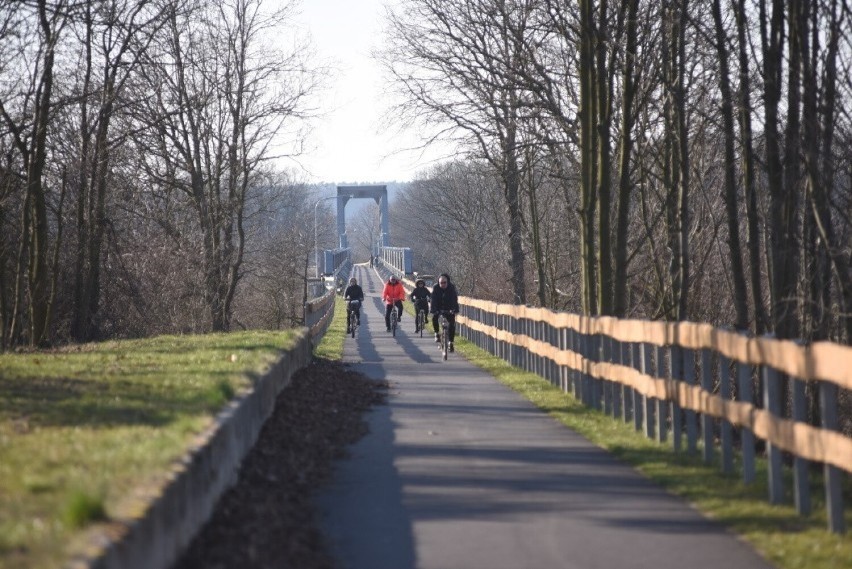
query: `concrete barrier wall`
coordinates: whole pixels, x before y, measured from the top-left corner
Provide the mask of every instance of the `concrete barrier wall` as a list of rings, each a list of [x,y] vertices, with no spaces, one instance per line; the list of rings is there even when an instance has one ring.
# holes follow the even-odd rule
[[[178,558],[211,515],[220,496],[236,482],[241,462],[255,443],[263,425],[273,412],[277,396],[289,383],[295,372],[309,364],[312,356],[310,333],[305,329],[296,345],[282,355],[266,374],[258,379],[251,390],[232,401],[219,413],[214,422],[199,438],[197,443],[175,467],[161,486],[151,491],[147,505],[132,519],[118,520],[92,531],[87,537],[87,551],[67,564],[69,568],[106,569],[168,569]]]

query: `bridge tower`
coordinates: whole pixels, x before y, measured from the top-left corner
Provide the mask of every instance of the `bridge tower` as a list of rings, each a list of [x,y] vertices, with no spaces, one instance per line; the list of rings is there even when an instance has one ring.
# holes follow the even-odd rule
[[[350,198],[373,198],[380,207],[380,223],[381,227],[380,244],[384,247],[390,246],[389,229],[388,194],[386,185],[366,185],[348,186],[337,186],[337,227],[341,248],[349,248],[346,231],[345,216],[345,207]]]

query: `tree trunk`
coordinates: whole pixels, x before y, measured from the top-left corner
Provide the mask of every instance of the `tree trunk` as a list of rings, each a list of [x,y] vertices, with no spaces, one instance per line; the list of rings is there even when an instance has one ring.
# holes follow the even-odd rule
[[[738,40],[739,66],[739,121],[742,150],[742,164],[748,233],[748,243],[747,241],[752,302],[754,309],[754,332],[761,335],[768,329],[768,319],[764,304],[761,269],[762,261],[760,237],[760,225],[755,178],[758,166],[754,153],[751,111],[751,86],[749,70],[748,44],[746,34],[748,23],[744,0],[737,0],[735,11]]]
[[[636,61],[638,30],[637,16],[639,0],[627,0],[626,45],[623,72],[621,123],[621,134],[618,159],[619,167],[619,183],[617,221],[615,237],[614,268],[614,295],[613,316],[625,318],[628,306],[627,287],[628,257],[627,253],[630,209],[632,196],[632,189],[630,169],[633,145],[633,130],[635,119],[633,106],[636,93],[637,76]]]
[[[835,170],[833,149],[836,102],[836,69],[840,31],[836,0],[832,0],[828,5],[830,19],[822,82],[823,100],[818,99],[818,30],[815,23],[812,27],[811,57],[807,57],[807,50],[803,50],[803,59],[807,66],[803,74],[804,94],[805,165],[807,173],[810,214],[813,218],[813,231],[819,245],[814,252],[816,264],[813,273],[818,282],[813,292],[822,312],[829,310],[831,295],[830,290],[832,281],[836,283],[840,305],[841,319],[848,343],[852,341],[852,276],[847,257],[837,237],[831,212],[831,197],[834,191]],[[821,319],[822,328],[816,330],[815,339],[828,339],[827,321]]]
[[[782,52],[781,46],[784,30],[784,0],[770,0],[772,9],[771,20],[766,10],[766,0],[761,0],[760,5],[760,23],[763,49],[764,115],[765,125],[767,182],[769,187],[770,203],[769,235],[771,311],[772,326],[776,334],[784,337],[791,327],[787,324],[795,319],[795,313],[789,310],[789,302],[796,302],[786,296],[791,288],[785,272],[785,256],[789,253],[783,214],[784,194],[784,172],[782,166],[779,125],[779,106],[781,94]]]
[[[59,34],[53,31],[45,0],[40,0],[38,6],[42,32],[44,36],[44,51],[43,68],[39,82],[40,88],[36,95],[33,123],[33,150],[27,172],[27,193],[29,197],[30,217],[28,279],[30,302],[30,343],[34,346],[44,345],[49,339],[50,317],[50,277],[48,268],[49,234],[46,197],[43,186],[43,175],[46,162],[46,146],[53,82],[54,51]]]
[[[747,303],[747,292],[739,230],[739,215],[737,195],[734,120],[734,114],[732,104],[732,94],[730,84],[727,42],[728,38],[723,25],[720,0],[713,0],[712,9],[716,35],[716,44],[719,61],[721,107],[724,136],[725,174],[725,185],[724,196],[726,207],[729,238],[728,242],[734,288],[735,326],[737,330],[747,330],[749,326],[749,319]]]
[[[688,308],[690,281],[689,229],[690,221],[689,199],[690,171],[687,120],[685,77],[686,61],[686,26],[688,19],[688,0],[681,0],[678,26],[677,53],[677,76],[676,107],[678,142],[678,169],[679,173],[678,184],[678,210],[679,228],[677,252],[680,258],[680,271],[678,285],[677,320],[682,321],[689,319]]]
[[[582,299],[582,307],[584,315],[597,315],[596,297],[594,213],[595,147],[594,140],[595,122],[594,23],[593,0],[580,0],[581,26],[579,53],[580,57],[580,113],[581,133],[580,140],[581,162],[580,236]]]
[[[667,170],[663,177],[667,187],[667,199],[666,203],[668,239],[671,256],[669,272],[671,284],[671,301],[668,313],[672,320],[687,320],[689,275],[688,234],[688,196],[689,176],[688,145],[686,125],[686,106],[684,81],[685,65],[685,27],[688,7],[686,0],[678,2],[667,2],[665,14],[668,32],[664,45],[664,70],[667,93],[665,112],[667,132],[666,140]]]
[[[611,231],[610,217],[611,213],[611,168],[612,164],[610,131],[611,125],[611,84],[606,64],[606,55],[608,32],[607,20],[608,14],[608,0],[601,0],[599,9],[598,22],[594,30],[596,61],[597,65],[595,75],[596,114],[597,160],[596,192],[598,203],[598,244],[598,315],[611,315],[613,304],[613,281]]]

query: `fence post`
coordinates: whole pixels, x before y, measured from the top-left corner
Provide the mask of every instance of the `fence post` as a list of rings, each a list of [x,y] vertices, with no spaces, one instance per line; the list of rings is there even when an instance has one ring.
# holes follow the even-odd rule
[[[767,471],[768,480],[769,502],[774,505],[783,503],[782,458],[781,450],[770,441],[766,441],[766,446],[768,473]],[[764,386],[763,393],[763,407],[773,418],[782,419],[782,408],[780,394],[780,379],[778,371],[768,366],[761,366]]]
[[[604,380],[592,377],[590,384],[590,393],[592,400],[592,408],[599,411],[602,409],[602,386]],[[592,336],[591,340],[593,359],[594,362],[599,362],[603,361],[602,356],[602,344],[603,336],[599,333]]]
[[[612,416],[615,418],[621,418],[622,414],[623,399],[621,386],[613,382],[612,387]],[[611,347],[610,362],[616,364],[623,364],[623,352],[620,341],[613,338],[611,338]]]
[[[684,416],[687,438],[687,451],[691,456],[697,453],[698,428],[697,415],[696,411],[691,409],[684,409]],[[682,351],[683,357],[683,380],[686,385],[691,386],[696,386],[695,351],[691,349],[685,349]]]
[[[603,383],[603,413],[610,416],[613,412],[613,396],[614,382],[608,380]],[[605,336],[602,340],[602,352],[601,357],[602,361],[609,363],[613,363],[613,339],[609,336]]]
[[[510,345],[509,351],[510,353],[510,365],[520,368],[523,368],[520,356],[520,349],[513,341]],[[517,335],[522,331],[517,318],[513,316],[509,316],[510,331],[513,335]]]
[[[654,398],[643,395],[642,398],[644,402],[644,429],[646,438],[653,439],[655,435],[654,412],[655,409]],[[640,371],[646,375],[653,375],[652,370],[652,365],[653,349],[651,345],[647,343],[642,343]]]
[[[811,506],[809,480],[809,461],[798,456],[794,456],[793,460],[794,486],[794,500],[797,511],[800,515],[809,515],[811,511]],[[807,423],[807,409],[806,386],[804,382],[795,377],[790,376],[789,380],[792,397],[792,421],[803,423]]]
[[[720,422],[720,439],[721,469],[723,473],[728,475],[733,473],[733,448],[732,425],[726,418],[722,418]],[[721,399],[726,402],[731,400],[732,386],[731,387],[730,359],[725,356],[719,356],[719,377],[720,379],[719,392]]]
[[[634,425],[635,431],[641,431],[644,419],[644,398],[637,389],[631,388]],[[643,352],[643,343],[633,343],[632,348],[632,363],[631,367],[640,372],[642,368]]]
[[[668,417],[669,403],[665,398],[656,400],[657,436],[657,441],[661,443],[667,441],[668,423]],[[663,379],[667,377],[667,373],[666,358],[667,350],[665,346],[656,346],[656,378]]]
[[[755,480],[755,459],[754,436],[753,432],[747,427],[741,427],[741,448],[743,467],[743,482],[750,485]],[[747,403],[753,403],[752,370],[751,365],[741,362],[737,362],[737,399],[742,402]]]
[[[584,348],[582,331],[578,330],[573,330],[571,336],[571,349],[581,357],[581,369],[573,371],[573,380],[572,391],[575,398],[579,401],[583,401],[583,390],[584,372],[582,368],[582,360],[586,356]]]
[[[713,417],[706,413],[702,413],[702,420],[703,450],[703,459],[706,464],[711,464],[714,457],[714,421]],[[714,352],[706,348],[701,350],[701,385],[703,390],[709,394],[713,393],[713,358]]]
[[[843,497],[842,493],[843,475],[841,469],[825,463],[824,470],[825,496],[829,528],[834,533],[840,534],[845,533],[845,522],[843,512]],[[839,424],[837,407],[838,395],[838,385],[823,380],[820,384],[820,409],[823,429],[837,431]]]
[[[671,404],[671,425],[672,431],[673,449],[675,453],[680,452],[682,447],[683,425],[683,419],[680,405],[677,400],[678,388],[678,382],[683,378],[683,366],[682,349],[676,345],[670,346],[670,379],[672,383],[672,390],[673,396]]]
[[[630,422],[633,416],[633,404],[632,389],[625,385],[620,385],[618,389],[621,393],[622,413],[622,419],[625,423]],[[621,365],[626,366],[631,366],[632,358],[631,347],[630,343],[624,342],[620,342],[621,352]]]

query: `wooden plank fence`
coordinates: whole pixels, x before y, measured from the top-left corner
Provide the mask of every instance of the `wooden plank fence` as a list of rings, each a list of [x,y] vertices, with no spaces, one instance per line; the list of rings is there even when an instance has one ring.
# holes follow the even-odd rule
[[[768,465],[769,501],[775,505],[784,499],[782,451],[793,455],[793,492],[798,513],[810,514],[809,462],[822,463],[829,530],[845,533],[842,492],[843,479],[852,472],[852,439],[839,432],[838,391],[852,389],[852,347],[825,342],[808,345],[766,337],[756,338],[706,324],[622,320],[606,317],[592,318],[545,309],[494,303],[461,296],[461,312],[457,318],[460,333],[484,349],[515,366],[536,373],[593,408],[634,424],[636,429],[661,442],[671,438],[675,452],[697,453],[701,441],[704,461],[712,463],[718,451],[721,469],[730,475],[734,470],[734,429],[738,429],[743,482],[755,481],[755,437],[765,441]],[[807,424],[806,382],[818,386],[820,426]],[[783,396],[786,381],[790,414],[785,417]]]

